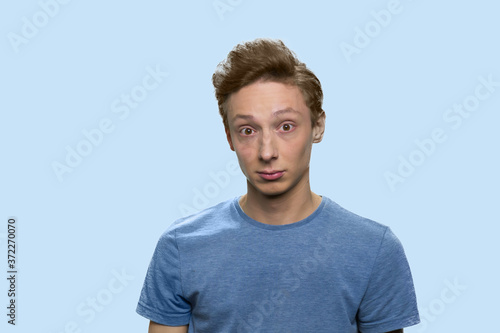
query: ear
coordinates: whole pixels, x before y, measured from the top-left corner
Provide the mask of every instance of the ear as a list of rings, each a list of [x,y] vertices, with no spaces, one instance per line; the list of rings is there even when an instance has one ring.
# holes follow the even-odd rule
[[[231,135],[230,134],[230,130],[227,128],[225,128],[226,136],[228,142],[231,150],[234,151],[235,151],[232,141]]]
[[[313,143],[318,143],[322,141],[323,136],[325,129],[326,115],[324,111],[323,110],[320,116],[319,116],[314,125],[313,130]]]

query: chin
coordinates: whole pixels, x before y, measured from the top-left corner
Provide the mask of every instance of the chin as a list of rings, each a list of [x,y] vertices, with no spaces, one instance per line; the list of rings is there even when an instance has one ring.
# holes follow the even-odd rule
[[[262,185],[256,186],[253,184],[251,184],[254,188],[256,192],[260,193],[265,196],[276,196],[281,195],[287,192],[290,189],[283,184],[267,184],[263,186]]]

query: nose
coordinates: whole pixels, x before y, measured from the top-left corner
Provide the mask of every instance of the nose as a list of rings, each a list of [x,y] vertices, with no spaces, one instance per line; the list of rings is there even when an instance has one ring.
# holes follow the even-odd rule
[[[278,156],[278,152],[277,145],[276,141],[272,132],[268,130],[264,130],[259,144],[260,145],[259,150],[259,158],[264,161],[271,161],[272,159],[276,159]]]

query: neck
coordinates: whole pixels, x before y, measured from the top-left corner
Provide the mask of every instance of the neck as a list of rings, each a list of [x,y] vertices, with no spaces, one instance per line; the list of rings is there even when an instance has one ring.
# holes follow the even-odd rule
[[[267,224],[278,225],[288,224],[300,221],[313,213],[317,208],[321,202],[322,198],[310,190],[309,180],[302,184],[298,184],[292,189],[282,194],[269,196],[257,191],[253,186],[247,183],[247,194],[243,195],[239,202],[242,209],[247,215],[257,221]]]

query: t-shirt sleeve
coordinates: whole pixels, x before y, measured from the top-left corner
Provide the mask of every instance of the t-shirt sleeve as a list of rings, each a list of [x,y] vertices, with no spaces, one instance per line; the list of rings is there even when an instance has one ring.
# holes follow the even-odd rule
[[[389,228],[387,228],[381,243],[370,277],[367,287],[358,312],[358,325],[361,332],[366,333],[377,333],[386,332],[414,325],[420,322],[412,277],[409,265],[401,243]]]
[[[183,297],[182,286],[180,258],[175,236],[175,229],[169,229],[160,238],[157,244],[151,261],[148,268],[143,286],[136,310],[137,313],[155,322],[164,325],[175,326],[188,325],[191,315],[191,307],[189,302]]]

